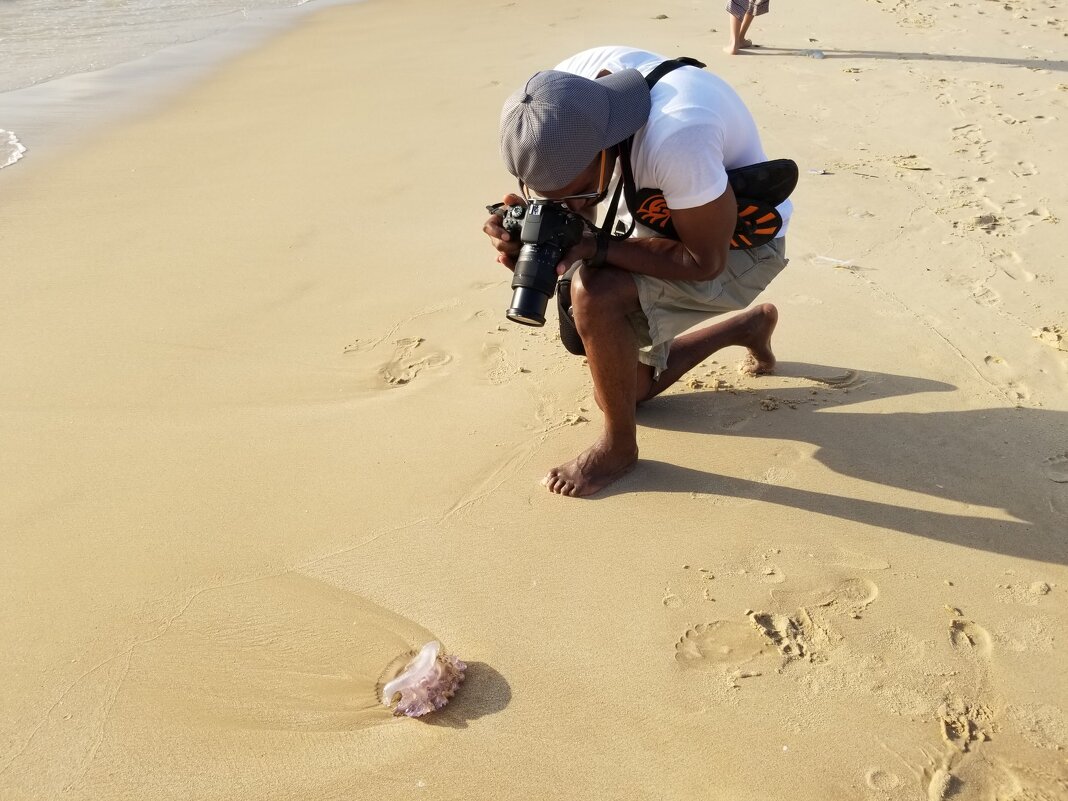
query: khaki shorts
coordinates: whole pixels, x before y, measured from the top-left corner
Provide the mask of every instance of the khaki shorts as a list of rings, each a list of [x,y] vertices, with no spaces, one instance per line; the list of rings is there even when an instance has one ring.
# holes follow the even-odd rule
[[[785,253],[785,238],[778,238],[767,244],[752,249],[729,251],[726,269],[711,281],[694,282],[660,279],[640,274],[632,274],[638,290],[641,310],[630,315],[629,320],[638,337],[640,361],[652,367],[656,377],[666,367],[671,344],[677,336],[712,317],[743,309],[750,305],[788,263]]]

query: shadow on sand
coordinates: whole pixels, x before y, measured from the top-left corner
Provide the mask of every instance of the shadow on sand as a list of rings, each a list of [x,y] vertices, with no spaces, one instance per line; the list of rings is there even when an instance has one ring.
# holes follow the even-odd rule
[[[511,701],[511,688],[505,677],[489,665],[479,662],[469,662],[464,681],[454,698],[441,710],[423,719],[429,725],[453,728],[466,728],[469,721],[502,711]]]
[[[943,61],[961,63],[993,64],[1005,66],[1021,67],[1035,70],[1068,71],[1068,62],[1062,60],[1002,58],[989,56],[891,51],[836,49],[829,49],[814,45],[810,48],[792,48],[761,46],[743,51],[746,55],[762,55],[796,57],[812,57],[812,53],[819,53],[818,58],[829,59],[908,61]]]
[[[925,393],[955,391],[952,385],[921,378],[875,373],[858,374],[848,388],[818,390],[830,403],[819,405],[809,386],[724,392],[702,391],[658,398],[639,409],[639,426],[720,436],[790,440],[815,446],[814,458],[834,472],[884,488],[893,488],[977,508],[974,514],[938,511],[703,472],[689,467],[642,459],[635,472],[604,492],[605,497],[633,490],[706,494],[753,499],[878,527],[1043,562],[1068,564],[1068,485],[1050,477],[1046,468],[1050,458],[1063,458],[1068,445],[1068,413],[1007,407],[924,412],[848,411],[849,405]],[[779,375],[794,376],[826,374],[836,369],[796,363],[780,363]],[[990,508],[1002,509],[1015,520],[995,519],[983,515]],[[771,396],[779,406],[775,411],[763,411],[760,403]]]

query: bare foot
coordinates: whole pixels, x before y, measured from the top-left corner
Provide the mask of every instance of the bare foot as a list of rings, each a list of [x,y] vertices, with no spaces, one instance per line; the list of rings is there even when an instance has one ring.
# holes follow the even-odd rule
[[[541,482],[552,492],[563,495],[578,497],[591,495],[601,490],[631,470],[637,462],[638,452],[636,445],[633,441],[613,447],[605,434],[600,439],[570,462],[550,470]]]
[[[742,326],[741,339],[740,343],[749,349],[749,354],[739,366],[739,371],[752,375],[763,375],[773,372],[776,362],[771,346],[771,336],[777,323],[778,315],[776,307],[771,304],[762,304],[746,312],[739,321]]]
[[[753,48],[754,46],[753,42],[748,39],[743,39],[737,43],[733,42],[723,48],[723,52],[733,55],[738,54],[739,50]]]

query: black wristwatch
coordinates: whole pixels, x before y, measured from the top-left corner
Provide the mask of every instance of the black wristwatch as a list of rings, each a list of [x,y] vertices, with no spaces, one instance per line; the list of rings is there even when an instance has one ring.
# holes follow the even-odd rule
[[[602,231],[598,231],[595,235],[596,247],[594,255],[587,263],[591,268],[600,268],[606,266],[607,260],[607,251],[609,235]]]

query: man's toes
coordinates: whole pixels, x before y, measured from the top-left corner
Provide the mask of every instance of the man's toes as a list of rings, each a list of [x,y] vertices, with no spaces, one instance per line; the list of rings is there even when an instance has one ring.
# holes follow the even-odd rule
[[[552,477],[554,479],[548,484],[550,491],[562,495],[573,495],[576,486],[574,481],[562,474],[557,474]]]
[[[563,477],[558,474],[548,474],[542,483],[553,493],[562,494],[564,488],[568,483]]]

